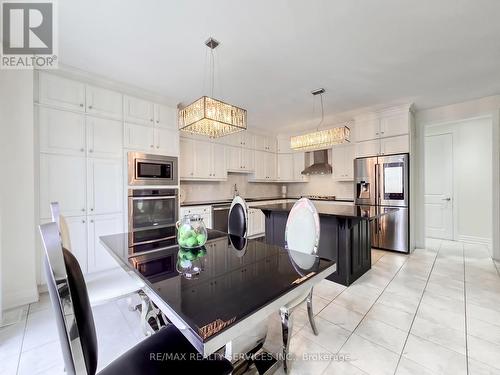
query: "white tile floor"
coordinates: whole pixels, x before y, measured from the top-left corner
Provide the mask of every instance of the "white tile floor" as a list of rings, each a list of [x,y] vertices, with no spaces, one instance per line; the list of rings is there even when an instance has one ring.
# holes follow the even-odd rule
[[[310,329],[304,307],[293,313],[294,325],[291,351],[294,357],[291,367],[291,374],[419,374],[500,374],[500,265],[489,258],[487,249],[480,246],[433,240],[429,240],[425,249],[419,249],[409,256],[373,250],[373,268],[348,288],[325,280],[315,288],[314,304],[319,335],[315,336]],[[57,335],[48,296],[43,294],[41,301],[23,309],[23,319],[21,323],[0,329],[0,374],[63,374],[63,365]],[[130,312],[125,299],[94,308],[94,313],[99,345],[99,369],[104,366],[143,338],[139,326],[139,315],[135,312]],[[279,352],[281,337],[278,314],[269,318],[269,333],[266,348]]]

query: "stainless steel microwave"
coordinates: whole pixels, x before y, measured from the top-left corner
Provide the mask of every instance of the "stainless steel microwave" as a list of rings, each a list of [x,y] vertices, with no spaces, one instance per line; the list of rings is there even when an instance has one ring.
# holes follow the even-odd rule
[[[134,152],[128,152],[128,184],[132,186],[163,185],[178,185],[178,158],[169,156],[157,155]]]

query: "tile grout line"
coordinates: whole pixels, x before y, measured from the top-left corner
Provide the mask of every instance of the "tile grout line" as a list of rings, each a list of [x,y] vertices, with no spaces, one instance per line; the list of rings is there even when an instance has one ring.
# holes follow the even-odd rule
[[[360,321],[352,331],[344,343],[337,352],[336,354],[340,353],[342,349],[352,336],[356,330],[380,298],[387,288],[399,273],[401,269],[408,261],[409,257],[408,257],[403,264],[399,267],[397,271],[394,275],[390,280],[387,285],[383,288],[381,292],[378,296]],[[370,342],[372,341],[368,340],[366,340]]]
[[[396,375],[399,366],[405,349],[407,344],[408,339],[411,333],[411,329],[414,323],[424,295],[430,278],[432,273],[440,251],[442,246],[442,241],[441,241],[437,252],[430,270],[424,287],[418,304],[416,309],[405,340],[402,351],[401,351],[396,367],[394,371],[394,375]]]
[[[22,336],[21,345],[19,351],[18,362],[17,360],[16,374],[18,374],[19,370],[20,362],[23,351],[24,342],[27,329],[27,322],[29,315],[31,311],[31,304],[29,304],[27,309],[25,321],[24,319],[24,327]]]
[[[466,274],[465,253],[465,247],[463,243],[462,246],[463,267],[464,275],[464,305],[465,327],[465,338],[466,370],[466,371],[468,375],[470,371],[469,368],[469,360],[468,339],[468,329],[467,308],[467,294],[466,289],[467,291],[466,280]]]

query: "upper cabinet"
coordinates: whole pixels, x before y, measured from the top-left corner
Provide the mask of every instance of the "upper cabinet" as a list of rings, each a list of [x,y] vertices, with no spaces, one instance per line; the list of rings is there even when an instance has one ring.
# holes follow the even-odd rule
[[[73,112],[59,110],[40,106],[38,110],[39,141],[40,152],[65,154],[68,155],[79,155],[84,156],[86,151],[86,140],[85,115]]]
[[[277,152],[280,153],[292,153],[293,151],[291,148],[290,141],[290,137],[285,137],[287,138],[278,138],[277,141]]]
[[[122,94],[111,90],[85,84],[81,82],[42,72],[39,72],[39,84],[38,99],[40,104],[48,105],[52,107],[81,112],[114,119],[121,120],[123,113],[123,99]]]
[[[177,129],[176,123],[177,115],[177,109],[175,108],[160,104],[154,104],[154,116],[155,124],[161,127],[173,128]]]
[[[181,180],[217,180],[219,181],[227,179],[226,158],[225,149],[223,145],[208,141],[197,140],[184,137],[180,139],[180,161],[179,172]]]
[[[87,85],[86,88],[86,109],[87,113],[119,120],[122,119],[123,109],[122,105],[123,103],[123,98],[121,94],[114,91],[98,87]]]
[[[127,122],[143,124],[154,124],[154,103],[141,99],[133,97],[128,96],[124,96],[124,120]]]
[[[332,174],[334,179],[338,181],[353,181],[353,167],[355,155],[355,145],[348,144],[344,145],[334,146],[332,150]]]
[[[293,158],[294,154],[289,153],[287,154],[277,154],[277,180],[285,182],[289,181],[293,181],[294,177],[294,160]]]
[[[154,103],[146,100],[125,95],[123,100],[124,106],[124,119],[126,122],[146,125],[154,125],[162,127],[176,128],[176,120],[177,112],[176,108],[167,106],[166,105]]]
[[[404,109],[399,108],[384,111],[377,113],[371,113],[367,115],[360,116],[355,119],[355,137],[356,141],[355,154],[356,157],[363,157],[410,152],[410,127],[412,120],[412,114],[408,107]]]
[[[255,148],[255,135],[246,131],[241,131],[236,133],[232,134],[220,139],[220,141],[216,140],[216,142],[223,143],[230,146],[235,146],[253,149]]]
[[[380,136],[380,120],[377,116],[377,118],[368,118],[356,119],[355,136],[356,141],[359,142],[379,138]]]
[[[39,103],[66,109],[84,112],[85,108],[86,95],[85,94],[85,84],[83,83],[61,77],[43,72],[39,72]]]
[[[255,149],[259,151],[276,152],[277,145],[276,144],[276,138],[262,135],[255,135]]]
[[[86,116],[87,149],[88,155],[92,157],[105,158],[121,158],[123,150],[123,126],[121,121],[111,120],[90,116]]]

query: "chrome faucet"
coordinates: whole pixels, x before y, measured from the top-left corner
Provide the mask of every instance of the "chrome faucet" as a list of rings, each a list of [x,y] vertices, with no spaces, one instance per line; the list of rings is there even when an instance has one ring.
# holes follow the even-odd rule
[[[238,196],[239,196],[239,192],[237,186],[237,184],[234,184],[233,193],[233,197]]]

